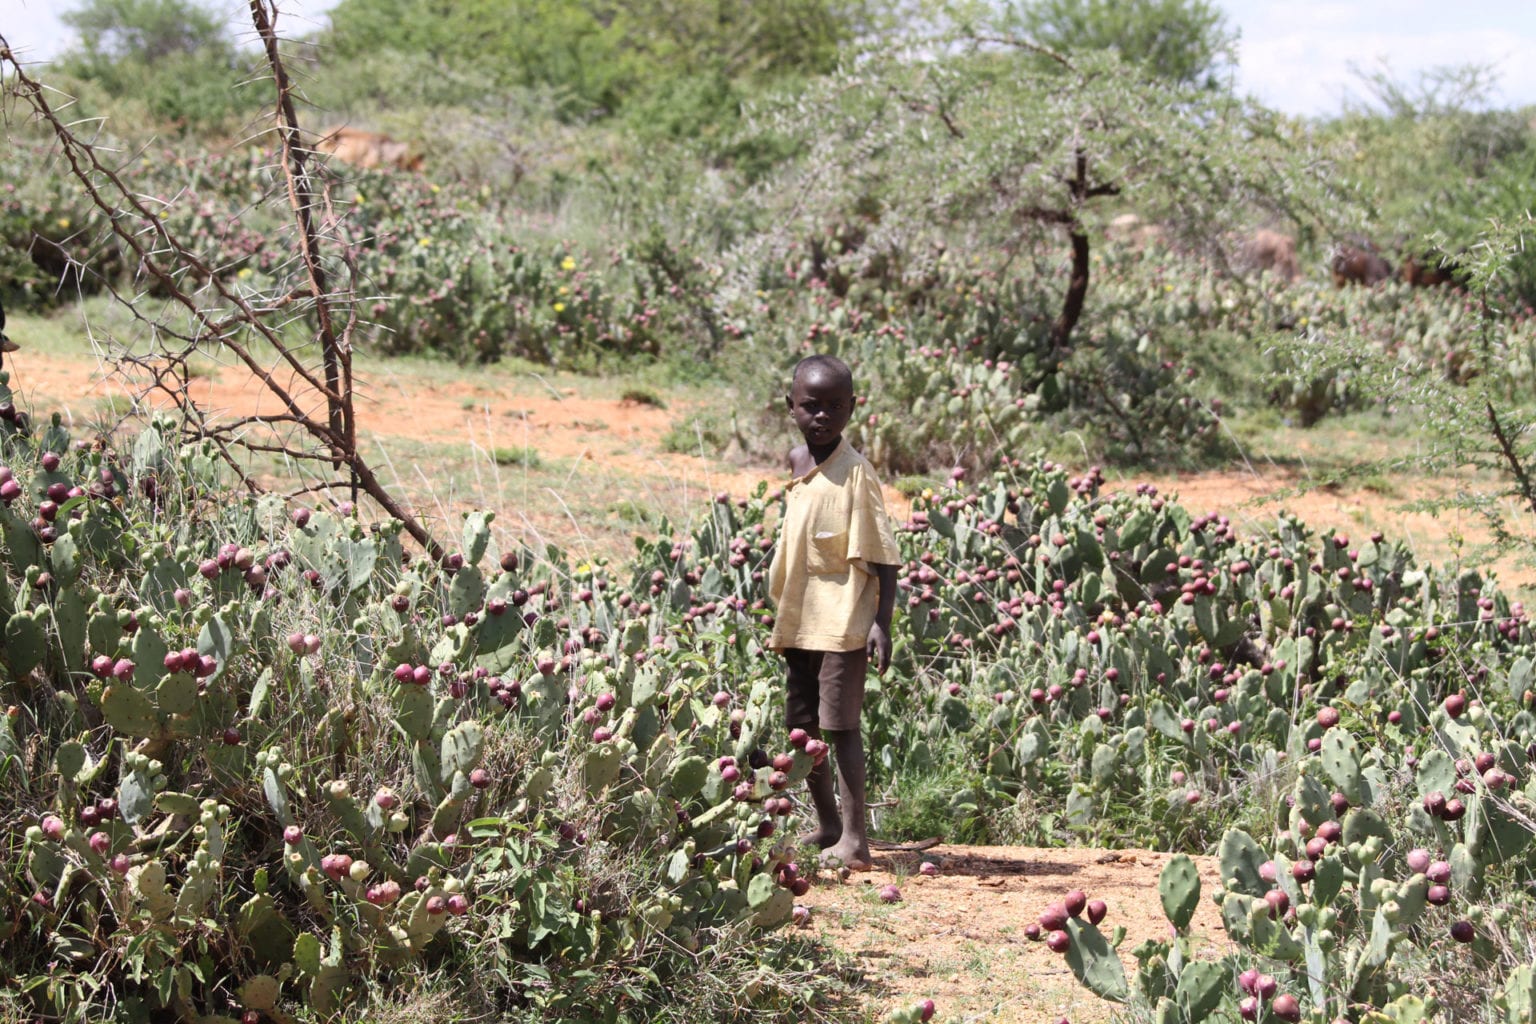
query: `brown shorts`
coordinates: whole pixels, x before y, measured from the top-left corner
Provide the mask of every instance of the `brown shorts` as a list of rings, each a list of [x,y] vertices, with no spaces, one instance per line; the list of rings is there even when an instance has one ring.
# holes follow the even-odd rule
[[[783,652],[787,666],[786,724],[790,728],[814,726],[834,731],[859,729],[868,664],[867,650],[863,648],[844,652],[828,652],[786,648]]]

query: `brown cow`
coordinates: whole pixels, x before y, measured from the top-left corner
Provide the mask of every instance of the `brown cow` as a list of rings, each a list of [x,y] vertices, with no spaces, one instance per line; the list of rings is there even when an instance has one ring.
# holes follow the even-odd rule
[[[1448,283],[1461,284],[1457,277],[1461,272],[1454,258],[1448,255],[1431,250],[1427,250],[1417,255],[1410,253],[1405,256],[1401,268],[1401,279],[1412,287],[1433,287]]]
[[[342,126],[329,130],[315,142],[315,150],[361,168],[372,169],[388,167],[414,172],[421,171],[423,164],[422,156],[411,152],[409,145],[382,133]]]
[[[1371,287],[1391,277],[1393,272],[1391,265],[1366,241],[1359,244],[1341,243],[1335,245],[1330,256],[1330,267],[1335,285],[1341,287],[1347,284],[1361,284]]]
[[[1296,281],[1299,272],[1296,256],[1296,242],[1292,236],[1269,229],[1259,229],[1244,243],[1241,254],[1243,263],[1262,272],[1268,272],[1286,284]]]

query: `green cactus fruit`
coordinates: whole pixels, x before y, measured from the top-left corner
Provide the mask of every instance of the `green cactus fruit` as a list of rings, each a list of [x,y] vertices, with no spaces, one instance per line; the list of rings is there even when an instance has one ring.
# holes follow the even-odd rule
[[[1230,984],[1231,971],[1225,963],[1209,961],[1192,961],[1185,964],[1180,972],[1173,997],[1182,1011],[1184,1022],[1201,1022],[1217,1008]]]
[[[1173,927],[1181,932],[1187,928],[1198,905],[1201,889],[1201,884],[1198,869],[1191,858],[1183,854],[1177,854],[1172,857],[1161,872],[1158,886],[1164,912]]]
[[[1219,866],[1224,885],[1231,888],[1235,883],[1237,890],[1251,896],[1262,897],[1271,887],[1261,876],[1260,867],[1268,858],[1264,852],[1246,832],[1232,828],[1224,834],[1219,850]]]
[[[554,781],[554,773],[548,766],[541,766],[529,774],[523,785],[521,795],[531,803],[535,804],[542,800],[552,789]]]
[[[1067,952],[1067,962],[1077,980],[1101,998],[1116,1002],[1125,1002],[1129,997],[1129,987],[1123,966],[1118,955],[1097,927],[1080,918],[1070,918],[1066,924],[1070,942]]]
[[[13,677],[23,678],[43,663],[47,648],[47,639],[43,624],[28,611],[17,611],[8,618],[3,629],[4,649],[0,654]]]

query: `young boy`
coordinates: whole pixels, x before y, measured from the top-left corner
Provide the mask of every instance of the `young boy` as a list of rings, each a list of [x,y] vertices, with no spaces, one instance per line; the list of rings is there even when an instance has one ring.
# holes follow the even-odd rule
[[[824,735],[834,754],[842,812],[825,760],[812,771],[807,783],[819,825],[807,839],[823,849],[822,861],[860,871],[872,868],[867,838],[864,754],[859,726],[869,660],[883,674],[891,655],[890,629],[900,557],[876,475],[868,462],[844,442],[842,434],[856,407],[852,375],[846,364],[834,357],[815,354],[797,364],[786,405],[806,443],[788,454],[793,478],[787,488],[785,516],[770,573],[770,596],[777,610],[769,647],[782,653],[787,663],[786,722],[818,739]]]

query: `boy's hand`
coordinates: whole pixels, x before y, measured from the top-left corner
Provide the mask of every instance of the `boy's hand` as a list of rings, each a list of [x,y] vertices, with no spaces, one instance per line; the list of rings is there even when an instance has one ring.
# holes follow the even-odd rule
[[[869,631],[866,649],[869,660],[875,665],[878,674],[883,674],[890,662],[892,653],[892,643],[887,631],[880,623],[876,622]]]

